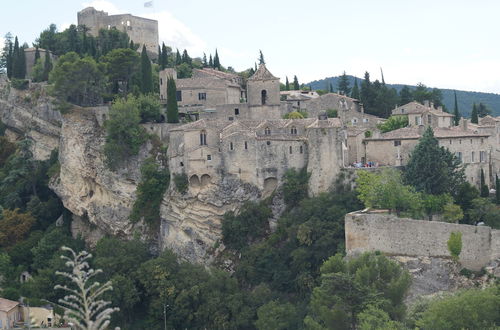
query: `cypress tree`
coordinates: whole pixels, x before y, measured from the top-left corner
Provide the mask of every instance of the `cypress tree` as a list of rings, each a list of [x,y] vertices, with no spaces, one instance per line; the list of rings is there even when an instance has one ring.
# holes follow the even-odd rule
[[[151,63],[147,54],[145,45],[143,45],[141,56],[141,90],[143,94],[147,94],[153,92],[153,88],[152,71]]]
[[[175,64],[176,66],[181,64],[182,62],[181,54],[180,53],[178,49],[177,49],[176,53]]]
[[[401,90],[399,94],[399,103],[400,105],[404,105],[409,103],[413,100],[413,96],[411,91],[409,87],[405,85]]]
[[[258,51],[260,52],[259,59],[259,64],[265,64],[265,62],[263,54],[261,50]]]
[[[295,90],[299,90],[300,88],[300,87],[297,76],[295,75],[294,74],[293,89]]]
[[[203,53],[203,55],[202,64],[204,68],[208,66],[207,58],[205,53]]]
[[[19,63],[20,59],[19,50],[19,44],[17,36],[16,35],[15,40],[12,55],[12,77],[15,78],[19,78],[21,73],[20,71],[20,67]]]
[[[257,70],[257,65],[258,64],[254,63],[254,72],[258,71]]]
[[[351,98],[359,100],[360,99],[359,86],[358,88],[357,78],[355,78],[354,85],[351,91],[351,95],[350,96]]]
[[[189,56],[187,51],[185,48],[182,55],[182,63],[185,63],[190,65],[192,64],[192,60],[190,56]]]
[[[9,49],[6,63],[7,69],[7,75],[9,79],[12,77],[13,65],[13,43],[11,42],[9,42]]]
[[[49,77],[49,74],[52,69],[52,63],[50,55],[49,50],[46,49],[45,51],[44,68],[42,77],[42,81],[47,81]]]
[[[130,40],[129,48],[133,50],[135,50],[135,45],[133,41],[134,40]]]
[[[168,67],[168,50],[165,44],[163,42],[162,45],[161,62],[161,68],[164,69],[167,67]]]
[[[37,60],[40,59],[40,54],[38,46],[37,48],[36,46],[34,60],[34,64],[36,64]]]
[[[213,68],[213,61],[212,56],[210,53],[208,65],[210,68]]]
[[[481,169],[480,176],[480,196],[485,198],[488,197],[489,197],[489,189],[485,182],[485,178],[484,171],[485,170]]]
[[[497,174],[496,173],[495,182],[495,187],[496,191],[495,200],[496,204],[500,204],[500,181]]]
[[[344,71],[338,82],[338,87],[339,93],[346,96],[350,94],[351,89],[349,85],[349,80],[347,76],[345,71]]]
[[[371,113],[373,113],[373,109],[375,94],[373,88],[373,86],[370,80],[370,76],[368,72],[365,72],[364,79],[361,84],[360,95],[361,101],[363,104],[366,112]]]
[[[411,154],[404,175],[406,183],[415,187],[417,191],[435,195],[446,193],[453,193],[458,190],[458,187],[465,182],[464,168],[460,161],[448,149],[439,146],[439,142],[434,136],[432,128],[428,127]]]
[[[454,91],[454,125],[457,126],[458,126],[459,122],[461,117],[458,109],[458,105],[456,91]]]
[[[175,80],[170,76],[167,80],[167,122],[170,123],[177,123],[179,122],[178,107],[177,102],[176,87]]]
[[[19,77],[17,78],[24,79],[26,75],[26,60],[24,48],[25,47],[21,47],[19,50]]]
[[[287,76],[286,75],[285,90],[288,91],[290,90],[290,86],[289,81]]]
[[[476,105],[474,102],[472,111],[471,116],[471,123],[479,124],[478,123],[478,110]]]
[[[329,84],[329,90],[327,90],[331,93],[333,93],[333,86],[331,82]]]
[[[161,57],[162,51],[161,53],[161,48],[158,44],[158,63],[160,66],[161,68]]]
[[[219,58],[217,49],[216,48],[214,59],[213,65],[215,69],[220,70],[221,66]]]

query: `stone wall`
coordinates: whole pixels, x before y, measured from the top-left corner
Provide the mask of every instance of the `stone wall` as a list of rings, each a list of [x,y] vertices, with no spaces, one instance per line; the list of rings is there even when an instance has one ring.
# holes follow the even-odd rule
[[[437,257],[444,258],[451,257],[446,244],[452,232],[461,232],[463,248],[460,256],[460,262],[464,267],[474,270],[480,269],[499,256],[500,252],[500,231],[491,229],[490,227],[453,224],[434,221],[416,220],[405,218],[398,218],[394,215],[384,214],[376,214],[357,212],[346,214],[345,221],[346,251],[348,256],[370,251],[380,251],[388,255]]]

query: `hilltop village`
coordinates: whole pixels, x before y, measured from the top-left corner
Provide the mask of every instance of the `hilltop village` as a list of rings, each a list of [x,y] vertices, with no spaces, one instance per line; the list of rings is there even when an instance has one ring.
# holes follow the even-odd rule
[[[417,86],[423,97],[408,88],[406,97],[378,81],[371,83],[367,72],[359,90],[356,79],[352,90],[347,80],[319,91],[273,74],[273,62],[266,62],[261,51],[258,63],[241,72],[221,65],[218,53],[194,57],[159,43],[158,22],[129,14],[112,15],[89,6],[76,14],[78,23],[61,32],[51,24],[30,47],[9,36],[1,59],[0,88],[0,329],[63,326],[94,322],[71,310],[81,302],[64,294],[60,270],[71,265],[78,285],[97,275],[93,287],[114,307],[92,315],[106,328],[143,329],[473,329],[499,327],[500,229],[500,117],[493,116],[483,103],[469,119],[446,110],[437,91]],[[68,305],[64,316],[54,302]]]

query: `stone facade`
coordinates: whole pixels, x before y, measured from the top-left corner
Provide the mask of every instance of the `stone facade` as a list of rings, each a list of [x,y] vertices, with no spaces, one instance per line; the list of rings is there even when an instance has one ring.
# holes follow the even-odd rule
[[[32,77],[33,72],[33,68],[35,64],[35,58],[36,48],[27,48],[24,50],[26,61],[26,78],[31,79]],[[45,49],[39,48],[40,58],[41,62],[42,60],[42,64],[44,63],[46,54],[47,54]],[[52,61],[52,65],[56,65],[55,64],[56,57],[49,51],[49,55]]]
[[[408,126],[413,127],[422,125],[427,126],[431,126],[432,128],[443,127],[451,127],[453,124],[453,119],[454,115],[443,111],[442,106],[435,109],[432,103],[427,102],[426,101],[424,105],[414,101],[405,105],[395,108],[392,112],[392,116],[406,116],[408,119]]]
[[[99,11],[92,7],[88,7],[77,13],[78,25],[84,25],[90,29],[89,33],[94,36],[98,36],[100,29],[108,29],[115,28],[120,31],[125,32],[134,43],[140,45],[138,51],[141,51],[143,45],[145,45],[148,52],[152,55],[158,56],[158,46],[159,42],[158,31],[158,21],[131,15],[132,14],[108,15],[108,12]]]
[[[420,257],[418,256],[446,258],[450,257],[447,245],[451,232],[461,232],[463,246],[459,258],[460,263],[465,267],[474,270],[479,270],[490,262],[500,257],[500,231],[483,226],[460,225],[434,221],[417,220],[402,218],[387,214],[374,214],[359,212],[346,214],[345,221],[346,251],[348,256],[370,251],[379,251],[388,255]]]

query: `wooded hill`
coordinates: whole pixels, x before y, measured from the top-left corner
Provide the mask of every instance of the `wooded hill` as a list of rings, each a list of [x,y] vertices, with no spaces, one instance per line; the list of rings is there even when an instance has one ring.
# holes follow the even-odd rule
[[[487,105],[492,111],[492,115],[496,116],[500,116],[500,94],[466,91],[456,90],[459,110],[462,116],[469,117],[472,110],[473,103],[479,104],[481,102]],[[331,84],[335,92],[337,89],[338,83],[340,76],[330,77],[320,80],[316,80],[305,84],[315,90],[324,89]],[[454,90],[450,89],[439,89],[442,91],[443,101],[444,104],[449,111],[453,111],[454,107]],[[349,75],[348,76],[351,88],[354,84],[354,79],[358,79],[358,85],[362,83],[363,78],[356,77]],[[398,93],[406,85],[400,84],[386,84],[390,88],[395,88]],[[407,85],[410,89],[414,90],[417,85]]]

